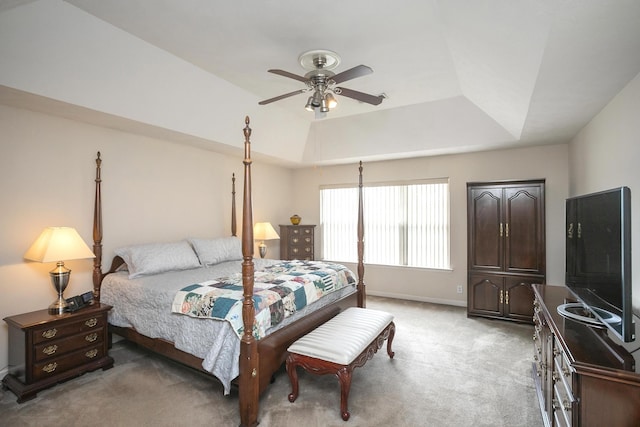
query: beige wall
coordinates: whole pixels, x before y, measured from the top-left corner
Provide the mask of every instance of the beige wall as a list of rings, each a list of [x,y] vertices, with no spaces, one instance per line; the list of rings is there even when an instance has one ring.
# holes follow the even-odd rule
[[[212,237],[229,235],[231,216],[231,174],[235,172],[237,178],[238,224],[240,228],[242,205],[242,158],[219,154],[195,148],[0,105],[0,249],[0,319],[16,314],[46,308],[56,297],[47,272],[55,266],[23,261],[22,255],[45,226],[73,226],[91,247],[96,151],[102,152],[104,247],[104,265],[111,261],[115,247],[129,244],[175,240],[191,236]],[[291,211],[287,195],[290,191],[291,170],[256,162],[253,167],[254,221],[286,222]],[[91,260],[78,260],[65,263],[73,270],[65,297],[92,290],[91,273],[93,265]],[[0,377],[8,364],[7,325],[0,321]],[[278,242],[269,242],[269,257],[279,257]],[[237,126],[237,138],[243,140],[244,117],[240,117]]]
[[[640,315],[640,119],[640,73],[578,134],[570,144],[570,195],[577,195],[624,186],[630,187],[632,196],[632,225],[632,270],[634,311]]]
[[[562,284],[564,280],[564,201],[568,194],[568,148],[566,144],[465,154],[368,163],[364,165],[364,183],[444,177],[450,178],[451,214],[451,271],[367,265],[365,271],[365,280],[368,292],[372,294],[466,306],[467,245],[466,240],[466,182],[480,181],[546,178],[546,223],[547,283]],[[295,171],[295,211],[302,215],[304,223],[319,223],[319,189],[320,185],[352,183],[357,183],[357,164],[326,167],[315,167]],[[461,295],[456,292],[458,285],[464,287]],[[321,248],[316,241],[316,249]]]

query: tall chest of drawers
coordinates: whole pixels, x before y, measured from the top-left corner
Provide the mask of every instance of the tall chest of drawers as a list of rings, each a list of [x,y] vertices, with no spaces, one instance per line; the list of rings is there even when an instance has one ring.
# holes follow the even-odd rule
[[[113,360],[108,354],[107,314],[111,307],[104,304],[97,303],[73,313],[66,313],[62,315],[50,315],[47,309],[4,318],[9,327],[9,372],[2,380],[3,385],[15,393],[20,403],[35,397],[38,392],[57,383],[99,368],[107,369],[113,367]]]
[[[280,225],[280,255],[281,259],[288,260],[296,259],[301,260],[314,260],[314,235],[315,225]]]

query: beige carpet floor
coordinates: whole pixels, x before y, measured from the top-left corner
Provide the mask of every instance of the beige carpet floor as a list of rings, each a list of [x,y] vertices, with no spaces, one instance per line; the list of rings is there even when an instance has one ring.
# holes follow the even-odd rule
[[[532,326],[494,320],[467,318],[465,308],[376,297],[368,297],[368,307],[394,313],[397,330],[394,345],[395,357],[391,361],[383,347],[364,367],[355,369],[349,401],[350,421],[343,422],[339,413],[339,385],[335,376],[316,376],[300,372],[300,395],[294,404],[286,400],[291,386],[284,370],[278,375],[276,381],[260,399],[260,426],[319,426],[492,426],[541,426],[542,422],[531,375],[532,349]],[[116,359],[114,369],[89,373],[39,393],[35,399],[18,405],[11,391],[2,391],[0,402],[0,426],[237,426],[239,422],[237,395],[223,396],[221,386],[208,377],[148,353],[128,343],[116,342],[110,354]]]

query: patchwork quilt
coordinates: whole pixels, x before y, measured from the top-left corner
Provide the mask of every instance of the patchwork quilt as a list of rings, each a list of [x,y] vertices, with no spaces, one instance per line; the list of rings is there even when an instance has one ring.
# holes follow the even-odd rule
[[[302,261],[294,260],[276,264],[255,272],[253,301],[255,309],[255,320],[252,333],[257,340],[265,336],[266,331],[297,311],[334,291],[355,283],[355,275],[343,265],[316,261]],[[242,318],[242,302],[243,298],[242,275],[239,273],[229,277],[220,278],[186,286],[176,293],[172,306],[172,312],[195,317],[229,321],[239,338],[245,333]]]

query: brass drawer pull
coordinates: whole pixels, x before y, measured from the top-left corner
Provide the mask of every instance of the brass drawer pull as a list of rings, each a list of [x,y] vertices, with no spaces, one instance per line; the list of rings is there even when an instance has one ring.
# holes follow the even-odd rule
[[[85,353],[85,356],[88,358],[93,358],[97,356],[98,352],[98,350],[97,349],[93,349]]]
[[[53,362],[46,365],[42,368],[43,371],[47,373],[51,373],[55,371],[57,367],[57,363]]]
[[[43,332],[42,335],[43,338],[50,339],[56,336],[57,332],[57,329],[53,328],[54,329],[50,329]]]
[[[85,335],[85,340],[89,342],[93,342],[97,340],[98,335],[97,333],[93,333],[86,336]]]
[[[572,404],[567,399],[563,399],[562,403],[565,410],[566,411],[570,411],[572,408]]]
[[[98,321],[97,322],[97,318],[91,318],[85,322],[85,325],[89,327],[93,327],[97,325]]]
[[[57,351],[58,347],[57,345],[51,345],[44,348],[43,348],[42,352],[47,355],[51,355],[55,353]]]

